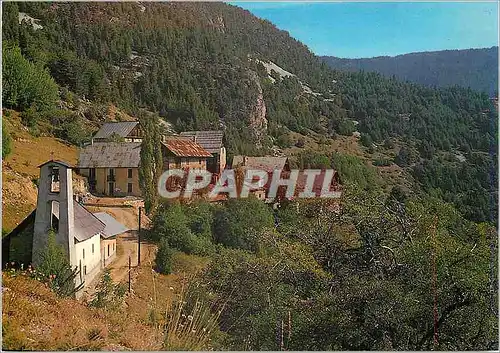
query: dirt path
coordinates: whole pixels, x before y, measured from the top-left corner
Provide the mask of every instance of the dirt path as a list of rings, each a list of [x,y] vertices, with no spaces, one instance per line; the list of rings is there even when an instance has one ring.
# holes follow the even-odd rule
[[[134,273],[138,263],[138,245],[137,241],[138,223],[138,207],[131,207],[85,206],[92,212],[106,212],[130,230],[117,236],[117,252],[114,260],[107,267],[110,271],[111,279],[116,283],[128,283],[129,257],[130,255],[132,270],[133,268],[132,277],[134,277]],[[153,264],[157,246],[147,242],[141,241],[141,268],[145,267],[149,267]],[[86,298],[90,298],[95,292],[95,288],[99,281],[102,275],[98,275],[88,287],[85,291]],[[141,221],[141,225],[144,229],[149,227],[149,219],[142,213]],[[106,199],[107,203],[113,205],[112,200],[116,205],[120,205],[118,199]],[[122,199],[122,205],[124,200]]]
[[[132,269],[138,265],[138,254],[137,231],[133,230],[120,235],[117,239],[117,254],[115,259],[109,266],[111,276],[114,282],[124,282],[128,281],[128,274],[129,258],[130,256]],[[154,260],[156,250],[156,245],[144,242],[141,242],[141,268],[143,264],[149,266]]]

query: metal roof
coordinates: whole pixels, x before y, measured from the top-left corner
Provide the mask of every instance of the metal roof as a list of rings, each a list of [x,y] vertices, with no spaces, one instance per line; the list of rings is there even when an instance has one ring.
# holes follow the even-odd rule
[[[275,170],[283,170],[287,162],[287,157],[274,157],[270,156],[262,157],[253,157],[238,155],[233,157],[232,167],[234,168],[239,165],[243,166],[247,169],[264,170],[268,172],[272,172]]]
[[[220,149],[223,147],[223,143],[222,139],[223,139],[224,132],[220,130],[212,130],[210,131],[191,131],[181,132],[180,135],[184,137],[188,137],[192,139],[196,143],[200,145],[206,150],[211,153],[220,153]]]
[[[141,143],[137,142],[96,142],[80,149],[78,165],[79,168],[137,168],[140,163],[140,155]]]
[[[125,122],[105,122],[101,127],[94,137],[96,139],[105,139],[110,138],[114,133],[121,137],[125,137],[129,135],[132,130],[137,126],[138,122],[136,121],[129,121]]]
[[[212,157],[211,153],[210,153],[197,143],[189,139],[183,138],[167,138],[162,144],[170,151],[175,155],[179,157]]]
[[[120,223],[114,218],[106,212],[99,212],[92,214],[96,217],[103,223],[105,224],[105,228],[101,233],[104,238],[108,238],[125,232],[130,230]]]
[[[106,225],[96,217],[84,207],[77,202],[73,200],[74,216],[74,235],[76,239],[80,242],[84,241],[90,238],[95,235],[100,233],[104,230]],[[52,213],[59,219],[59,202],[53,202],[53,208]]]

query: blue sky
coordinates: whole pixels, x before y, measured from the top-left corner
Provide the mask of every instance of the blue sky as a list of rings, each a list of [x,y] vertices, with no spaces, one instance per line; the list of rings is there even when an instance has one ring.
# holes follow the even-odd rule
[[[317,55],[329,55],[349,58],[370,57],[387,55],[392,56],[411,52],[489,47],[498,45],[498,2],[492,2],[367,2],[363,3],[357,2],[243,2],[233,1],[229,3],[244,8],[257,16],[272,21],[278,28],[288,31],[290,35],[304,43]]]

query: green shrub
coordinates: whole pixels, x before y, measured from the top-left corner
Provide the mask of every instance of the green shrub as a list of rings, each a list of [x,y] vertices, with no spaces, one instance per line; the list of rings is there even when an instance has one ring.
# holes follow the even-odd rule
[[[276,140],[276,145],[281,148],[287,148],[291,146],[292,145],[292,141],[288,133],[286,132],[284,132],[278,136]]]
[[[96,291],[89,305],[95,307],[100,308],[111,309],[115,309],[119,308],[123,301],[124,296],[126,291],[125,285],[121,284],[116,284],[112,281],[109,269],[106,269],[103,274],[101,278],[99,283],[96,288]]]
[[[189,254],[196,254],[198,249],[196,236],[191,231],[189,227],[186,215],[185,215],[181,206],[177,201],[173,203],[165,203],[160,207],[153,220],[153,227],[152,231],[153,239],[158,241],[164,238],[166,239],[171,247]]]
[[[351,136],[352,134],[356,129],[356,127],[354,123],[350,120],[347,120],[345,119],[339,122],[338,130],[339,134],[347,136]]]
[[[75,288],[75,279],[77,275],[76,270],[72,270],[68,259],[64,249],[61,245],[56,243],[56,234],[52,231],[50,231],[47,238],[47,247],[39,254],[40,258],[40,263],[36,270],[36,278],[48,283],[50,288],[60,296],[72,296],[79,288]]]
[[[32,129],[36,131],[38,131],[37,127],[37,123],[43,118],[43,114],[37,109],[36,105],[31,105],[28,109],[21,113],[21,117],[22,123],[30,128],[30,134]],[[36,133],[32,134],[36,136]]]
[[[373,141],[370,135],[365,133],[362,133],[360,137],[360,141],[363,146],[368,147],[372,147],[373,143]]]
[[[392,160],[390,159],[385,158],[381,158],[373,161],[373,165],[376,166],[388,166],[392,165]]]
[[[172,257],[175,251],[170,247],[168,242],[166,238],[162,238],[156,255],[155,262],[155,268],[157,272],[164,274],[170,274],[172,271]]]
[[[230,199],[225,206],[218,210],[215,215],[214,226],[215,241],[228,247],[237,248],[253,251],[258,251],[257,234],[266,227],[272,227],[274,223],[272,212],[266,204],[255,198],[251,197],[246,199]]]

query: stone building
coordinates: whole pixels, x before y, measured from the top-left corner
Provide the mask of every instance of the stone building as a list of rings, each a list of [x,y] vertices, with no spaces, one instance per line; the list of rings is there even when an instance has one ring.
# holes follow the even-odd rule
[[[73,194],[72,175],[72,167],[64,161],[51,160],[39,166],[40,170],[37,205],[36,209],[10,233],[2,239],[2,257],[4,262],[11,261],[27,265],[31,263],[36,267],[42,260],[41,255],[46,248],[49,233],[54,231],[57,244],[61,245],[68,258],[71,267],[78,270],[78,274],[75,280],[75,287],[80,286],[84,287],[96,277],[104,266],[102,261],[101,242],[109,239],[126,230],[123,226],[117,228],[117,221],[110,216],[100,218],[93,214],[77,201]],[[114,248],[116,252],[116,244]]]
[[[141,192],[139,184],[139,171],[141,143],[135,142],[99,142],[83,147],[80,151],[78,163],[79,173],[83,176],[87,177],[89,186],[89,191],[98,195],[119,196],[140,196]]]
[[[190,138],[194,142],[200,145],[204,149],[212,155],[212,157],[207,158],[207,165],[206,169],[211,172],[218,175],[226,168],[226,150],[223,144],[223,139],[224,133],[220,130],[212,130],[210,131],[191,131],[181,132],[179,136]]]

